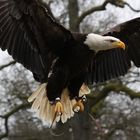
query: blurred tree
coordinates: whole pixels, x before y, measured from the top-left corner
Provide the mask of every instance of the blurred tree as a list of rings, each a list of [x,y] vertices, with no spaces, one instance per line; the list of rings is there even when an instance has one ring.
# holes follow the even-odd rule
[[[1,89],[1,93],[0,104],[1,108],[0,121],[2,123],[0,126],[0,139],[8,136],[8,140],[57,140],[61,139],[65,140],[93,140],[93,138],[97,140],[133,140],[131,139],[139,140],[140,138],[139,130],[140,128],[138,121],[139,121],[140,108],[140,102],[138,98],[140,97],[140,93],[132,90],[126,86],[135,81],[140,82],[136,77],[138,74],[138,72],[132,70],[132,72],[126,76],[127,80],[121,79],[116,80],[92,87],[93,93],[88,97],[89,99],[85,106],[87,106],[85,112],[79,114],[70,120],[65,124],[58,124],[57,128],[54,130],[47,129],[35,116],[31,116],[31,112],[26,109],[30,106],[26,101],[27,97],[31,94],[31,92],[38,84],[32,78],[31,74],[21,66],[16,64],[16,68],[13,61],[9,63],[0,67],[1,72],[0,74],[1,83],[0,81]],[[99,32],[103,31],[113,24],[116,23],[117,19],[114,15],[114,13],[107,12],[106,9],[107,5],[110,4],[116,7],[124,8],[125,5],[129,6],[132,11],[139,12],[139,10],[135,10],[131,5],[127,3],[122,0],[106,0],[97,2],[90,0],[48,0],[45,4],[52,14],[59,21],[65,26],[73,31],[90,32]],[[104,11],[105,14],[98,15],[98,11]]]

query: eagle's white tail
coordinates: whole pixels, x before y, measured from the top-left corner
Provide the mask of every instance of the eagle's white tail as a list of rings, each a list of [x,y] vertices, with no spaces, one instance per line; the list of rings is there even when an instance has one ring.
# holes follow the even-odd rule
[[[54,108],[55,110],[55,105],[50,104],[50,103],[47,96],[47,91],[46,89],[47,83],[43,83],[45,84],[41,84],[35,92],[28,98],[28,102],[33,102],[31,109],[36,112],[38,117],[44,122],[46,123],[48,127],[55,127],[56,123],[60,121],[63,123],[64,123],[69,119],[74,116],[73,106],[76,102],[76,99],[70,100],[69,96],[69,92],[68,89],[64,89],[61,95],[61,102],[64,108],[64,113],[62,115],[56,116],[55,113]],[[81,97],[83,95],[88,94],[90,93],[90,89],[85,85],[83,84],[79,92],[79,97]]]

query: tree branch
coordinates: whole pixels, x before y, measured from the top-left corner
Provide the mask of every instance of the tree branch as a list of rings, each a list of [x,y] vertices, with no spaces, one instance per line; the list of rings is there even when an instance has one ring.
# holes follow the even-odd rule
[[[16,61],[12,61],[8,63],[1,66],[0,65],[0,70],[1,70],[7,67],[16,63]]]
[[[132,11],[136,12],[140,12],[140,10],[137,10],[132,7],[129,3],[125,2],[122,0],[105,0],[104,3],[98,6],[92,8],[88,10],[81,14],[81,16],[79,16],[79,18],[77,20],[76,26],[79,26],[81,22],[82,22],[84,18],[93,13],[96,12],[104,10],[106,10],[106,5],[110,3],[111,4],[121,8],[125,8],[124,7],[126,4]]]
[[[5,133],[0,135],[0,139],[7,137],[9,133],[8,122],[9,117],[13,115],[15,113],[22,109],[27,108],[25,107],[29,107],[29,103],[24,103],[22,104],[18,106],[17,106],[10,111],[4,115],[1,115],[0,117],[3,119],[5,119],[5,124],[4,122],[5,129]]]
[[[128,6],[132,11],[136,12],[140,12],[140,10],[137,10],[132,7],[129,3],[125,2],[123,3]]]
[[[87,97],[90,99],[91,97],[92,101],[92,105],[91,103],[92,109],[91,111],[93,111],[92,113],[96,114],[98,110],[102,107],[101,103],[105,98],[106,97],[107,97],[110,92],[113,91],[119,93],[122,91],[123,92],[127,94],[125,95],[127,95],[132,99],[136,98],[140,98],[140,92],[136,92],[133,90],[122,84],[115,82],[117,83],[109,83],[106,85],[104,87],[101,91],[96,91],[92,93],[94,94],[91,94]]]
[[[17,106],[4,115],[3,114],[2,118],[8,118],[9,117],[20,110],[24,108],[29,107],[30,104],[28,103],[24,103],[22,104]]]
[[[5,118],[5,124],[4,122],[5,128],[5,133],[1,135],[0,134],[0,139],[7,137],[9,133],[8,122],[8,118]]]
[[[81,14],[81,16],[79,16],[78,20],[77,18],[77,23],[76,24],[78,25],[82,22],[85,17],[93,13],[94,12],[105,10],[107,8],[105,8],[108,3],[110,3],[110,2],[106,0],[105,2],[104,0],[104,3],[102,5],[94,7],[88,10]]]

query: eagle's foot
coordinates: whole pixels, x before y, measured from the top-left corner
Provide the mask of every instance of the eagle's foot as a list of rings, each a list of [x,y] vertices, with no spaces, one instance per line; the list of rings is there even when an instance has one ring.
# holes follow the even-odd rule
[[[80,99],[74,104],[73,109],[74,112],[80,112],[78,111],[83,112],[84,110],[84,105],[82,99]]]
[[[56,100],[56,103],[54,111],[56,115],[60,115],[63,114],[64,110],[64,108],[61,102],[59,101],[61,100]]]
[[[81,96],[83,97],[79,97],[79,98],[75,104],[74,103],[73,110],[75,112],[80,112],[78,111],[83,112],[84,110],[84,104],[83,103],[87,101],[85,100],[87,100],[85,95]]]

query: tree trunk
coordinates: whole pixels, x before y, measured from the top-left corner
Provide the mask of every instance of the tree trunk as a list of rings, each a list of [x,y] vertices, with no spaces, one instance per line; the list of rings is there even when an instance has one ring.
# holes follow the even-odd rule
[[[79,30],[79,25],[77,25],[78,14],[79,10],[78,4],[78,0],[67,0],[69,1],[68,8],[69,20],[69,24],[71,31],[75,31],[78,32]]]
[[[73,135],[74,139],[72,140],[90,140],[91,130],[91,126],[88,113],[89,112],[87,104],[85,107],[85,111],[83,113],[79,114],[79,113],[73,118],[72,118],[70,122],[72,127],[73,133]]]

